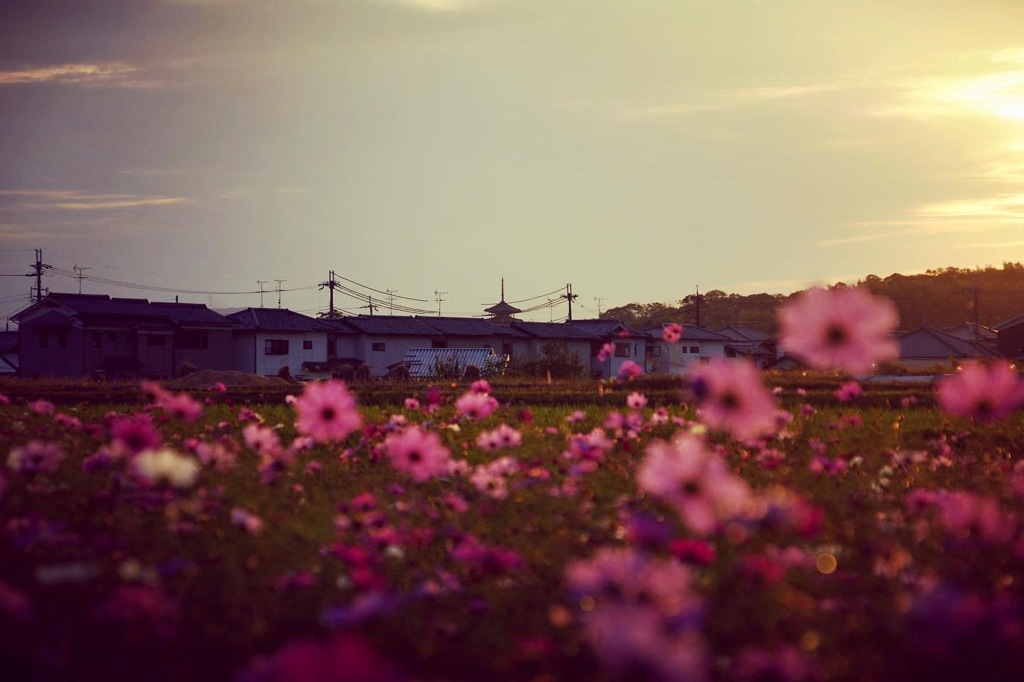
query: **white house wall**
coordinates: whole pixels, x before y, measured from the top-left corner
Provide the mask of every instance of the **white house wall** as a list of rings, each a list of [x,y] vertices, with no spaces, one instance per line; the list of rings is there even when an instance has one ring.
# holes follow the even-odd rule
[[[327,357],[327,343],[326,332],[261,332],[255,334],[255,347],[249,346],[247,350],[253,359],[248,362],[255,364],[255,373],[266,376],[275,376],[284,366],[288,366],[290,373],[294,376],[302,375],[302,362],[324,362]],[[288,353],[279,355],[266,353],[266,340],[288,340]],[[303,348],[303,342],[310,342],[311,348],[307,349]]]
[[[431,336],[366,335],[359,338],[356,344],[357,351],[355,355],[363,359],[365,363],[369,365],[373,376],[382,376],[388,374],[388,367],[403,361],[409,349],[431,347]],[[373,350],[374,344],[383,344],[384,350]]]

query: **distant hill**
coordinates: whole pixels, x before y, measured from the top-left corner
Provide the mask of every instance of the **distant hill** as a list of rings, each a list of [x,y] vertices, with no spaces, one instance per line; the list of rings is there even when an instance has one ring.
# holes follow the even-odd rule
[[[875,293],[892,299],[899,310],[902,329],[913,329],[923,325],[942,328],[975,321],[975,301],[977,301],[977,322],[984,326],[991,326],[1016,314],[1024,312],[1024,266],[1020,263],[1004,263],[1002,268],[989,267],[972,269],[949,267],[914,275],[892,274],[884,278],[872,274],[857,282]],[[680,322],[684,324],[697,324],[699,307],[699,325],[713,329],[729,325],[746,326],[770,333],[776,332],[776,308],[797,293],[786,295],[764,293],[749,295],[730,294],[720,290],[712,290],[700,295],[688,295],[675,306],[663,303],[633,303],[608,309],[600,317],[618,320],[630,326],[644,327],[664,322]],[[848,286],[838,282],[834,287]]]

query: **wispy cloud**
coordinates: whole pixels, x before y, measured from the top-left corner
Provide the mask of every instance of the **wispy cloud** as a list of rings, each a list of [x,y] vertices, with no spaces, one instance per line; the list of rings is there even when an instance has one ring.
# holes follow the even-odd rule
[[[623,116],[631,118],[651,118],[677,116],[700,113],[749,108],[772,103],[781,103],[804,99],[838,91],[850,87],[842,84],[830,84],[828,85],[802,85],[757,87],[709,91],[694,93],[692,99],[686,101],[637,107],[622,112]]]
[[[1012,49],[989,53],[987,61],[994,67],[992,72],[979,75],[957,78],[940,78],[921,80],[895,85],[901,92],[896,101],[875,111],[878,116],[902,116],[919,119],[928,119],[966,115],[983,116],[992,116],[1024,123],[1024,49]]]
[[[138,78],[139,70],[134,67],[117,62],[107,63],[81,63],[65,64],[16,70],[0,71],[0,87],[5,86],[44,83],[62,84],[86,87],[147,88],[158,85],[153,81]]]
[[[188,200],[183,197],[169,197],[111,194],[89,194],[81,192],[65,190],[0,190],[0,198],[9,197],[14,200],[0,204],[0,208],[8,210],[21,211],[88,211],[163,206],[182,203]]]

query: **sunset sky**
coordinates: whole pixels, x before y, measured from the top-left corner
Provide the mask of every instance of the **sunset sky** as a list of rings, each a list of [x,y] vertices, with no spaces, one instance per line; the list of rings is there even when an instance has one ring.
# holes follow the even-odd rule
[[[179,297],[221,308],[260,304],[255,289],[265,279],[264,305],[277,306],[276,280],[283,280],[282,306],[312,314],[328,305],[318,286],[330,271],[372,289],[397,292],[403,305],[437,312],[436,290],[445,315],[476,315],[498,300],[503,275],[507,300],[541,304],[570,282],[578,296],[575,317],[631,302],[675,301],[699,287],[739,293],[787,293],[807,286],[949,266],[976,267],[1024,259],[1024,2],[1008,0],[185,0],[31,0],[0,7],[0,275],[0,304],[4,318],[27,305],[34,248],[53,269],[43,285],[53,291],[78,291],[79,281],[62,273],[84,268],[83,292],[168,300]],[[336,303],[354,313],[364,303],[339,292]],[[561,320],[565,306],[526,317]],[[113,287],[88,278],[140,284],[154,289]]]

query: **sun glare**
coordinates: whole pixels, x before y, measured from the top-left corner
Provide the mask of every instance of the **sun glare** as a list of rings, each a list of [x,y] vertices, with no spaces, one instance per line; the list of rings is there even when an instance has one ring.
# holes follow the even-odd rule
[[[961,106],[983,113],[987,113],[1018,122],[1024,122],[1024,72],[1017,71],[988,76],[960,84],[941,94],[939,98],[947,103]]]

